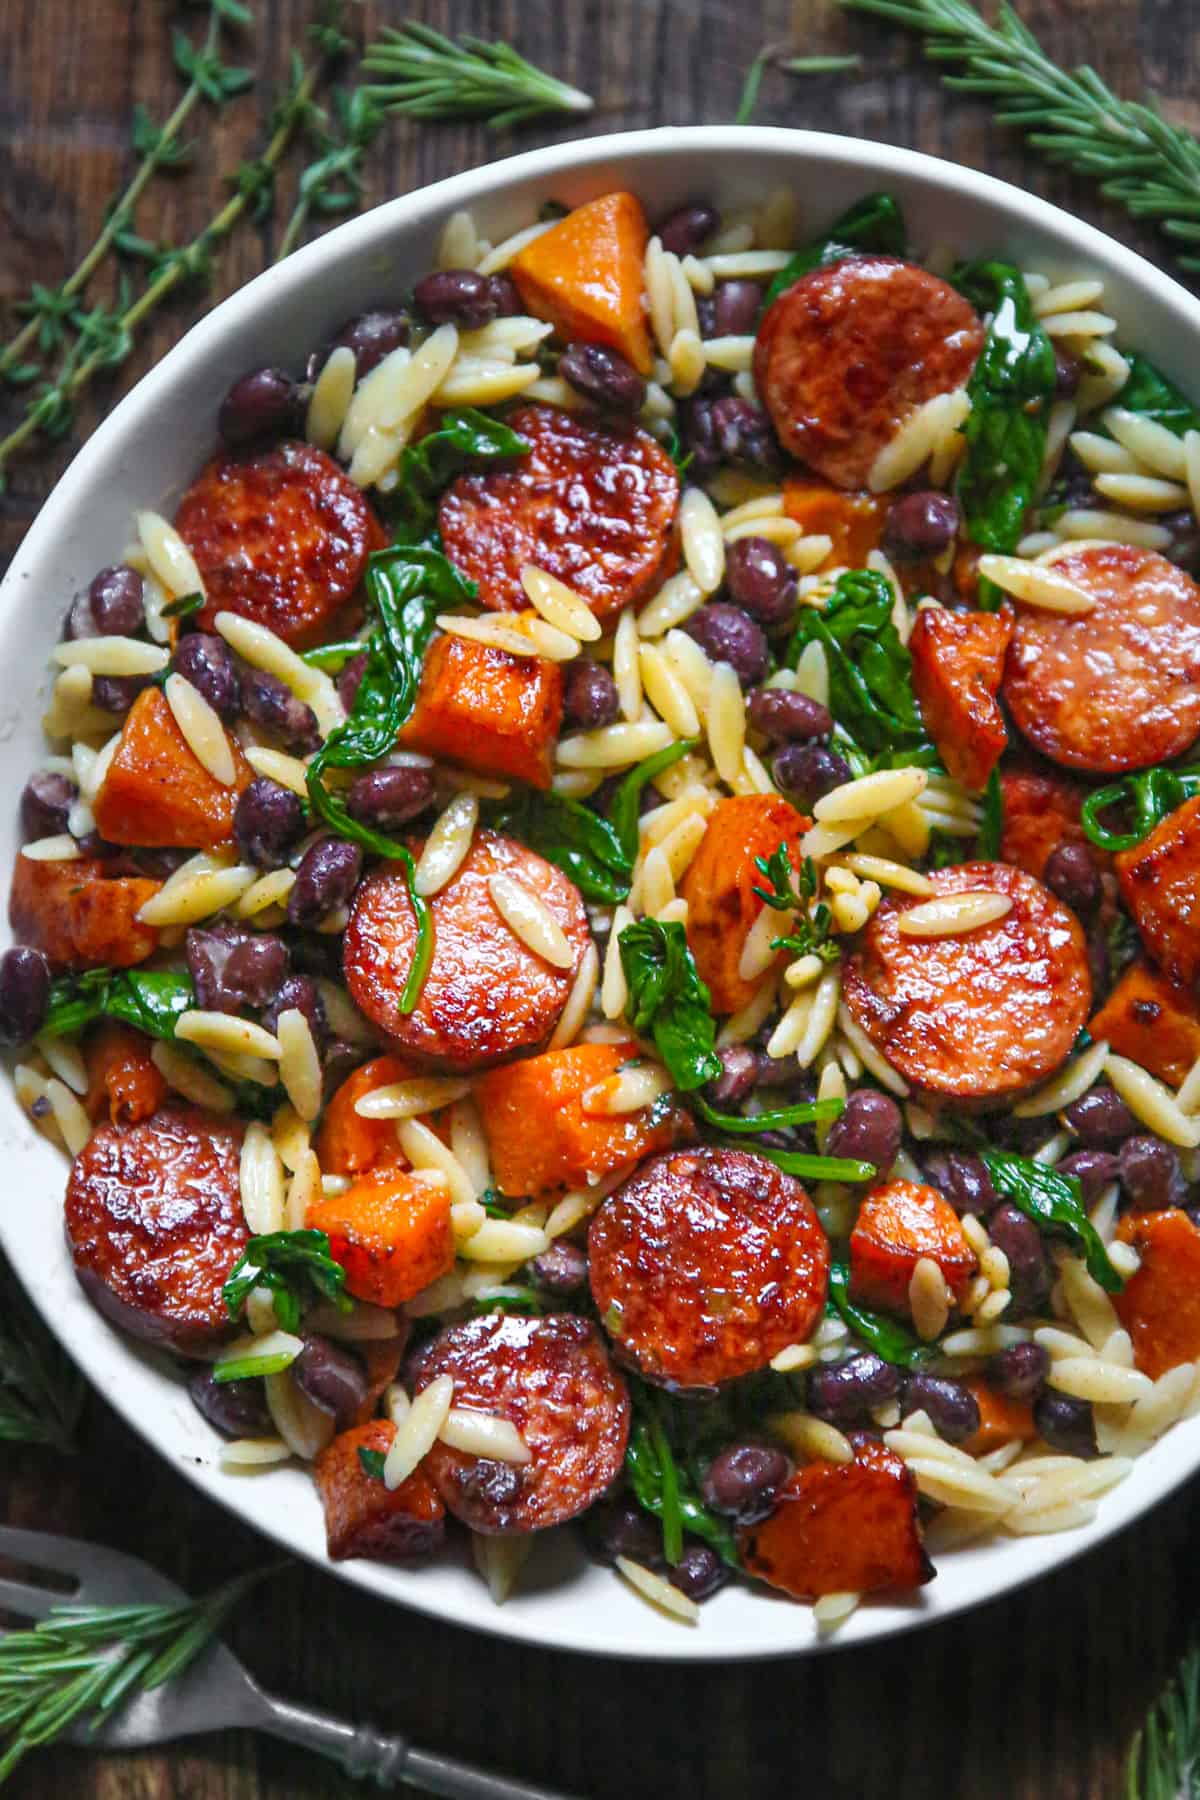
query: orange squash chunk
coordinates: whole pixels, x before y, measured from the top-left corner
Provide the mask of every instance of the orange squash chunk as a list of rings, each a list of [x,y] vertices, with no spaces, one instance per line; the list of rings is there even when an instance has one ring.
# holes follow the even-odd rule
[[[632,1044],[582,1044],[538,1055],[489,1071],[475,1089],[497,1187],[508,1196],[536,1196],[591,1183],[647,1155],[670,1147],[677,1139],[683,1122],[673,1110],[656,1118],[650,1109],[612,1117],[585,1113],[582,1097],[588,1089],[607,1079],[639,1050]]]
[[[341,1083],[326,1106],[314,1147],[323,1172],[346,1175],[362,1173],[380,1163],[403,1160],[392,1120],[366,1118],[356,1111],[357,1101],[371,1091],[404,1080],[417,1073],[415,1065],[393,1054],[383,1054],[363,1064]]]
[[[938,1263],[954,1301],[960,1300],[977,1269],[977,1260],[953,1208],[933,1187],[898,1178],[873,1189],[863,1201],[850,1237],[850,1291],[854,1300],[866,1306],[904,1316],[910,1315],[908,1289],[917,1261],[927,1257]]]
[[[1159,1211],[1127,1214],[1117,1226],[1117,1240],[1132,1244],[1142,1260],[1139,1269],[1112,1299],[1119,1318],[1132,1339],[1136,1366],[1155,1380],[1173,1366],[1200,1358],[1200,1233],[1185,1211],[1173,1208]]]
[[[1192,990],[1173,984],[1148,964],[1137,960],[1124,971],[1104,1005],[1089,1022],[1088,1029],[1094,1040],[1106,1040],[1114,1052],[1134,1061],[1171,1086],[1178,1086],[1200,1055],[1200,1007]]]
[[[138,921],[138,911],[162,887],[160,881],[137,877],[108,878],[102,858],[82,858],[59,862],[35,860],[18,853],[14,864],[9,916],[16,941],[42,950],[56,971],[104,966],[129,967],[144,961],[158,947],[158,931]]]
[[[950,774],[970,791],[981,791],[1008,743],[1007,729],[996,697],[1003,673],[1005,654],[1014,629],[1012,611],[957,613],[940,608],[918,611],[910,640],[913,686],[925,726],[934,739]]]
[[[741,1531],[739,1543],[746,1571],[797,1599],[814,1600],[830,1593],[913,1589],[931,1580],[935,1572],[922,1544],[915,1479],[900,1458],[876,1440],[860,1435],[852,1463],[837,1464],[817,1459],[796,1471],[779,1493],[776,1508],[764,1522]]]
[[[1041,880],[1048,860],[1059,842],[1076,843],[1088,842],[1080,822],[1081,790],[1073,783],[1059,776],[1018,770],[1002,772],[1000,779],[1003,810],[1001,858]],[[1092,855],[1103,864],[1107,859],[1092,846]]]
[[[785,513],[802,526],[805,535],[828,535],[832,540],[832,550],[821,567],[865,567],[869,553],[880,546],[890,505],[889,497],[866,492],[842,491],[825,482],[795,475],[785,479],[783,488]]]
[[[606,345],[618,351],[643,374],[649,374],[653,360],[645,313],[643,265],[649,232],[642,206],[634,195],[619,190],[577,207],[517,254],[509,268],[525,306],[534,316],[551,321],[561,337]]]
[[[769,858],[783,842],[788,844],[794,868],[799,866],[798,842],[809,822],[788,802],[775,795],[751,795],[726,798],[714,809],[698,849],[682,879],[680,893],[688,904],[687,938],[701,976],[710,990],[713,1010],[720,1015],[735,1012],[751,1000],[759,985],[740,976],[739,965],[746,934],[764,906],[753,890],[771,885],[756,867],[756,857]]]
[[[983,1379],[973,1378],[964,1383],[976,1400],[980,1413],[980,1425],[976,1432],[959,1446],[972,1456],[982,1455],[1018,1438],[1029,1442],[1037,1436],[1030,1403],[1005,1397]]]
[[[1172,981],[1191,983],[1200,972],[1200,795],[1172,811],[1135,849],[1120,853],[1114,859],[1123,899],[1132,914],[1146,949]]]
[[[542,790],[551,787],[553,749],[562,719],[563,678],[561,665],[544,658],[518,657],[500,649],[448,635],[436,637],[427,650],[414,709],[399,736],[408,748],[447,759],[483,774],[518,779]]]
[[[451,1224],[449,1192],[445,1186],[419,1179],[405,1167],[386,1166],[364,1172],[343,1195],[322,1198],[307,1209],[306,1226],[327,1232],[332,1257],[346,1268],[346,1290],[356,1298],[393,1309],[414,1296],[453,1267],[455,1252]]]
[[[187,743],[161,690],[145,688],[126,718],[119,743],[93,805],[96,823],[103,837],[115,844],[178,848],[210,849],[230,840],[238,796],[253,778],[253,771],[232,739],[236,776],[233,786],[221,784],[204,768]]]
[[[137,1124],[152,1116],[167,1099],[167,1083],[151,1059],[149,1039],[141,1032],[115,1021],[105,1021],[99,1025],[88,1041],[86,1052],[88,1084],[84,1105],[93,1123],[107,1119],[114,1125]]]
[[[328,1554],[332,1561],[361,1556],[386,1562],[403,1562],[429,1556],[442,1547],[445,1531],[445,1509],[438,1493],[421,1466],[393,1491],[367,1472],[359,1455],[360,1448],[385,1457],[397,1430],[391,1420],[371,1420],[338,1435],[317,1455],[312,1472],[325,1512]]]

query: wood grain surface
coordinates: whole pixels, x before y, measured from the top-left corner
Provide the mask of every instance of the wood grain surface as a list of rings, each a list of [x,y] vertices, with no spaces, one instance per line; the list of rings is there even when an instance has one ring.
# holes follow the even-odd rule
[[[1092,1800],[1116,1794],[1126,1740],[1195,1627],[1200,1590],[1200,1535],[1194,1483],[1104,1548],[956,1622],[894,1643],[821,1659],[687,1670],[603,1663],[522,1649],[385,1607],[300,1564],[275,1578],[243,1610],[230,1636],[256,1675],[275,1689],[596,1800],[683,1796],[707,1800],[780,1792],[844,1800],[924,1800],[927,1796]],[[406,5],[362,5],[361,32],[414,15],[442,28],[504,38],[596,97],[587,132],[731,119],[747,62],[763,42],[783,41],[806,53],[855,50],[864,60],[857,76],[765,79],[757,118],[918,147],[1008,177],[1158,255],[1156,240],[1135,230],[1086,186],[1039,164],[967,97],[947,95],[906,37],[841,14],[825,0],[474,0]],[[90,242],[109,198],[130,171],[129,116],[139,99],[161,118],[178,90],[168,55],[169,7],[155,0],[0,0],[0,306],[20,298],[31,280],[58,282]],[[13,1522],[69,1532],[140,1552],[194,1590],[265,1559],[269,1547],[201,1497],[92,1396],[81,1458],[0,1448],[0,1509]],[[233,1733],[123,1758],[52,1749],[27,1765],[8,1790],[29,1800],[307,1800],[356,1791],[337,1770],[274,1743]],[[1120,92],[1156,91],[1174,119],[1199,124],[1200,0],[1039,0],[1020,9],[1060,62],[1091,61]],[[272,92],[312,13],[304,0],[255,0],[258,91],[215,119],[203,108],[193,122],[201,148],[190,171],[155,183],[139,217],[147,234],[179,242],[196,231],[227,195],[220,176],[260,142]],[[199,315],[271,260],[273,228],[245,227],[221,255],[214,287],[166,307],[116,378],[96,388],[79,414],[78,435],[18,463],[0,505],[0,560],[10,556],[81,436]],[[370,157],[367,199],[375,202],[540,141],[538,130],[495,138],[482,129],[392,122]],[[283,174],[280,198],[289,204],[295,163]],[[572,136],[574,123],[541,138]],[[8,1191],[0,1205],[29,1203]]]

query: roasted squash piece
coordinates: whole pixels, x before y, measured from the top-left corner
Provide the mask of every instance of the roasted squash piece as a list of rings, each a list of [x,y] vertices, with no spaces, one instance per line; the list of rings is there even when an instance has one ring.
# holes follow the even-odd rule
[[[231,787],[218,782],[202,765],[185,740],[163,693],[155,687],[144,689],[126,718],[119,743],[93,805],[97,827],[105,839],[116,844],[177,848],[210,849],[230,841],[237,798],[253,778],[253,771],[231,738],[237,775]]]
[[[979,1456],[1010,1442],[1016,1437],[1029,1442],[1037,1436],[1031,1404],[1003,1396],[985,1379],[973,1378],[966,1381],[965,1385],[975,1398],[980,1414],[980,1424],[975,1433],[960,1446],[968,1455]]]
[[[997,613],[957,613],[944,608],[927,608],[917,612],[910,640],[913,687],[926,728],[935,741],[950,774],[968,790],[981,791],[1007,744],[1007,731],[997,699],[1006,651],[1014,629],[1013,613],[1008,607]]]
[[[642,206],[634,195],[619,190],[575,208],[557,224],[524,247],[512,261],[509,271],[529,312],[551,322],[564,340],[579,339],[608,346],[618,351],[643,374],[650,373],[653,358],[646,320],[643,271],[648,229]]]
[[[756,857],[769,858],[785,842],[794,867],[799,867],[798,841],[808,826],[807,819],[778,795],[755,795],[723,799],[711,813],[702,841],[681,881],[680,894],[688,903],[687,938],[701,976],[709,987],[714,1013],[730,1014],[748,1003],[760,984],[743,978],[738,968],[746,935],[764,905],[753,890],[771,886],[756,866]]]
[[[16,941],[43,950],[56,972],[105,966],[128,967],[143,962],[158,946],[158,931],[138,921],[139,910],[157,893],[162,883],[144,877],[107,877],[102,858],[82,858],[58,862],[35,860],[18,853],[14,865],[9,914]]]
[[[416,704],[400,735],[406,747],[453,761],[482,774],[518,779],[543,790],[551,785],[553,749],[562,719],[563,679],[561,666],[547,659],[515,656],[506,651],[450,635],[436,637],[426,652]]]
[[[374,1420],[337,1435],[317,1456],[312,1470],[325,1513],[328,1554],[332,1561],[362,1556],[385,1562],[406,1562],[429,1557],[441,1549],[445,1535],[445,1509],[436,1489],[420,1467],[398,1487],[390,1491],[381,1479],[367,1472],[358,1451],[363,1450],[385,1456],[397,1431],[392,1421]]]
[[[1002,772],[1000,779],[1003,813],[1001,858],[1041,880],[1048,859],[1060,842],[1075,843],[1087,842],[1080,820],[1081,792],[1078,786],[1062,777],[1019,770]]]
[[[346,1290],[355,1297],[391,1309],[412,1298],[453,1266],[455,1255],[448,1189],[397,1165],[365,1171],[342,1195],[323,1197],[308,1209],[306,1225],[328,1233],[331,1256],[346,1269]]]
[[[1106,1040],[1114,1052],[1137,1063],[1168,1084],[1177,1087],[1200,1055],[1200,1006],[1193,990],[1170,982],[1149,964],[1138,960],[1124,971],[1103,1006],[1089,1022],[1088,1030],[1094,1041]]]
[[[865,567],[870,552],[880,546],[890,506],[890,496],[842,490],[820,480],[790,475],[783,481],[784,509],[789,517],[800,524],[806,536],[820,535],[832,538],[832,550],[821,567]]]
[[[393,1054],[384,1054],[364,1063],[340,1084],[326,1106],[314,1147],[322,1170],[331,1174],[358,1174],[379,1164],[402,1160],[393,1121],[367,1118],[356,1112],[357,1101],[372,1091],[404,1080],[417,1073],[415,1065]]]
[[[916,1263],[927,1257],[938,1263],[954,1301],[961,1299],[979,1264],[963,1230],[957,1213],[935,1188],[900,1178],[873,1189],[862,1202],[850,1238],[850,1291],[854,1300],[866,1306],[904,1316],[910,1313],[908,1289]]]
[[[1200,972],[1200,796],[1195,796],[1167,816],[1135,849],[1117,854],[1115,861],[1122,897],[1133,916],[1146,949],[1171,982],[1191,983]]]
[[[151,1041],[141,1032],[115,1021],[105,1021],[96,1028],[87,1042],[85,1057],[89,1083],[84,1103],[89,1116],[95,1123],[107,1119],[114,1125],[136,1124],[152,1116],[167,1099],[167,1082],[151,1059]]]
[[[1132,1339],[1136,1366],[1154,1379],[1178,1364],[1200,1359],[1200,1232],[1184,1210],[1174,1208],[1158,1211],[1126,1214],[1118,1224],[1117,1239],[1133,1245],[1142,1260],[1139,1268],[1112,1299],[1121,1323]]]

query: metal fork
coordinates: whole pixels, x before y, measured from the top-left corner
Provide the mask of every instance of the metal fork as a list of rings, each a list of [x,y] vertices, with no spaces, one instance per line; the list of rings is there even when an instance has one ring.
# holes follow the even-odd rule
[[[214,1730],[241,1728],[260,1730],[334,1759],[353,1777],[372,1780],[381,1787],[414,1786],[453,1800],[570,1800],[569,1796],[483,1770],[452,1757],[418,1749],[403,1736],[389,1735],[283,1699],[264,1691],[223,1644],[215,1640],[181,1676],[153,1690],[136,1694],[95,1734],[80,1724],[67,1734],[69,1742],[93,1748],[129,1749]],[[69,1594],[29,1579],[0,1578],[0,1609],[32,1621],[44,1619],[55,1604],[115,1605],[170,1603],[188,1598],[181,1589],[138,1558],[66,1537],[0,1526],[0,1557],[74,1582]]]

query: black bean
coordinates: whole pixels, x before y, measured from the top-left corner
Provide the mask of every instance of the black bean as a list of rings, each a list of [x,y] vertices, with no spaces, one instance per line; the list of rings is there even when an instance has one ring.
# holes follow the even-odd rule
[[[19,810],[21,831],[25,839],[36,839],[64,834],[67,830],[68,814],[78,795],[77,785],[63,775],[40,769],[30,776],[22,792]]]
[[[768,1516],[773,1508],[777,1493],[791,1474],[791,1463],[783,1451],[772,1445],[750,1441],[729,1445],[718,1454],[708,1468],[702,1486],[704,1501],[711,1509],[744,1525],[753,1524]]]
[[[369,310],[344,323],[329,349],[345,346],[355,354],[355,371],[357,379],[361,380],[395,349],[405,346],[409,341],[410,323],[408,315],[403,310],[378,308]]]
[[[554,1295],[567,1295],[577,1292],[587,1280],[588,1268],[587,1256],[579,1246],[560,1238],[535,1258],[531,1266],[539,1284]]]
[[[904,1410],[906,1414],[924,1410],[940,1437],[950,1443],[961,1443],[975,1434],[980,1424],[980,1410],[976,1398],[964,1384],[953,1379],[918,1371],[909,1376],[905,1387]]]
[[[41,951],[25,946],[13,946],[0,955],[0,1047],[11,1047],[26,1042],[36,1034],[44,1022],[49,1004],[50,986],[49,963]]]
[[[1124,1140],[1119,1153],[1119,1171],[1125,1198],[1138,1209],[1157,1210],[1185,1205],[1187,1190],[1178,1153],[1162,1140],[1145,1133]]]
[[[712,325],[714,335],[746,335],[754,332],[762,303],[764,290],[759,282],[746,279],[730,279],[718,283],[714,288]]]
[[[96,632],[102,635],[133,635],[144,625],[144,580],[137,571],[126,565],[118,565],[103,569],[92,580],[86,592]]]
[[[662,1562],[662,1533],[656,1521],[629,1500],[614,1499],[601,1501],[590,1510],[583,1521],[584,1536],[591,1553],[602,1562],[615,1563],[617,1556],[624,1556],[646,1566],[653,1567]]]
[[[1055,394],[1062,398],[1068,398],[1074,395],[1078,387],[1082,372],[1082,363],[1080,359],[1057,342],[1054,347],[1055,373]]]
[[[681,257],[696,252],[718,228],[721,219],[717,209],[706,201],[681,207],[668,216],[659,226],[658,235],[664,250]]]
[[[322,1089],[323,1099],[326,1103],[341,1084],[363,1060],[362,1048],[343,1039],[334,1037],[328,1040],[322,1054]]]
[[[207,928],[189,927],[185,940],[185,955],[200,1009],[237,1013],[243,1006],[264,1006],[287,976],[289,963],[288,952],[281,939],[271,934],[249,931],[221,922]]]
[[[959,529],[960,517],[957,502],[952,496],[937,490],[925,490],[904,495],[891,506],[885,529],[885,543],[891,554],[901,560],[917,560],[938,554],[952,544]]]
[[[773,759],[772,770],[777,787],[801,810],[809,811],[817,799],[850,779],[852,771],[845,758],[823,746],[811,743],[787,745]]]
[[[1172,537],[1167,550],[1168,557],[1179,566],[1193,574],[1200,572],[1200,532],[1195,516],[1187,509],[1159,516],[1156,522],[1167,528]]]
[[[1116,1145],[1137,1131],[1137,1121],[1125,1103],[1115,1091],[1108,1087],[1096,1087],[1086,1093],[1064,1110],[1063,1119],[1086,1148],[1103,1148]]]
[[[724,603],[716,602],[703,605],[685,621],[682,629],[698,643],[712,662],[726,662],[732,666],[743,688],[756,686],[767,673],[770,655],[766,638],[759,624],[743,609]]]
[[[463,1497],[484,1502],[494,1508],[510,1507],[516,1500],[521,1490],[521,1476],[512,1464],[494,1459],[480,1457],[458,1474],[458,1487]]]
[[[990,1122],[993,1133],[1002,1144],[1025,1155],[1032,1156],[1056,1135],[1057,1123],[1053,1115],[1023,1118],[1008,1114],[993,1115]]]
[[[332,1417],[339,1432],[351,1427],[368,1397],[368,1384],[365,1369],[361,1359],[345,1347],[320,1334],[306,1335],[303,1347],[291,1365],[291,1372],[298,1385],[315,1407]]]
[[[243,857],[258,867],[270,870],[283,866],[291,849],[303,834],[306,822],[305,809],[299,797],[289,789],[265,776],[255,777],[242,792],[235,809],[233,827],[235,840]]]
[[[231,1439],[272,1435],[275,1429],[267,1407],[263,1382],[258,1377],[219,1383],[210,1367],[200,1367],[188,1379],[188,1394],[198,1410],[221,1435]]]
[[[613,723],[619,717],[620,703],[616,682],[607,668],[589,658],[581,657],[568,664],[565,672],[563,704],[563,727],[575,729],[591,729]]]
[[[287,750],[303,754],[315,749],[322,738],[314,711],[297,697],[280,678],[258,669],[247,667],[241,673],[241,692],[242,710],[248,719],[274,732]]]
[[[1105,1188],[1119,1177],[1119,1159],[1113,1152],[1096,1149],[1080,1149],[1064,1157],[1055,1165],[1060,1172],[1079,1180],[1084,1204],[1090,1207],[1099,1199]]]
[[[723,1072],[706,1086],[705,1095],[710,1104],[717,1107],[737,1106],[750,1094],[757,1082],[759,1062],[755,1052],[746,1045],[735,1045],[723,1049],[719,1054]]]
[[[1051,1361],[1049,1353],[1040,1345],[1032,1341],[1010,1345],[995,1353],[988,1361],[986,1374],[993,1386],[1004,1396],[1016,1401],[1028,1402],[1034,1400],[1043,1390]]]
[[[668,1570],[667,1578],[670,1583],[694,1602],[701,1602],[723,1587],[729,1579],[729,1571],[715,1550],[702,1541],[694,1540],[686,1544],[680,1561]]]
[[[93,680],[91,695],[92,703],[101,710],[120,716],[128,712],[142,691],[152,684],[152,677],[143,675],[121,677],[97,675]]]
[[[1093,1459],[1099,1454],[1095,1435],[1094,1413],[1089,1402],[1046,1388],[1033,1402],[1033,1419],[1039,1434],[1050,1448],[1086,1460]]]
[[[860,1421],[869,1417],[874,1408],[894,1398],[899,1393],[900,1379],[898,1369],[871,1351],[863,1351],[835,1364],[819,1364],[810,1371],[807,1378],[807,1403],[810,1411],[827,1421],[841,1423]]]
[[[496,317],[523,316],[526,311],[515,282],[508,274],[501,272],[487,277],[489,292],[494,305]]]
[[[491,322],[497,315],[497,298],[486,277],[472,270],[446,270],[432,272],[416,284],[413,294],[414,303],[424,318],[436,325],[451,323],[463,328],[477,329]]]
[[[296,880],[288,896],[287,913],[289,922],[296,926],[312,928],[317,925],[332,911],[349,902],[360,877],[362,866],[362,853],[358,846],[328,835],[320,838],[306,851],[296,871]]]
[[[926,1178],[960,1214],[969,1212],[981,1216],[991,1211],[999,1201],[986,1165],[981,1157],[972,1152],[940,1148],[927,1153],[923,1160]]]
[[[748,723],[774,743],[810,741],[827,738],[832,730],[832,716],[825,706],[805,695],[785,689],[764,687],[757,690],[750,696],[747,708]]]
[[[1051,1268],[1042,1236],[1031,1220],[1010,1203],[1005,1202],[992,1213],[987,1226],[991,1242],[1005,1254],[1009,1263],[1013,1315],[1036,1311],[1048,1299],[1051,1283]]]
[[[761,408],[737,396],[727,395],[712,402],[712,427],[716,448],[725,459],[770,471],[779,467],[781,462],[779,447],[766,414]]]
[[[635,413],[641,408],[646,394],[646,381],[631,364],[617,352],[600,345],[577,340],[570,342],[559,359],[558,374],[578,392],[599,407],[623,414]]]
[[[242,934],[232,942],[225,972],[227,981],[235,986],[245,997],[245,1004],[254,1007],[262,1007],[288,988],[289,980],[306,978],[288,977],[290,958],[283,940],[271,933],[250,931]]]
[[[343,666],[336,679],[337,692],[348,715],[352,712],[359,687],[366,670],[368,659],[366,652],[362,652],[351,657]]]
[[[375,769],[355,778],[346,796],[347,810],[355,819],[386,832],[409,822],[431,805],[434,797],[433,771],[427,766],[404,764]]]
[[[1053,851],[1047,860],[1043,874],[1044,883],[1066,904],[1079,914],[1088,914],[1099,902],[1102,894],[1099,872],[1087,844],[1062,842]]]
[[[277,368],[263,367],[247,373],[233,383],[221,403],[218,415],[218,432],[223,442],[230,447],[239,448],[269,438],[293,435],[299,428],[301,417],[300,389],[290,376]]]
[[[272,1033],[277,1031],[280,1015],[286,1010],[299,1010],[306,1020],[319,1051],[328,1031],[324,1006],[314,980],[306,974],[292,974],[282,981],[275,993],[265,999],[261,1022]]]
[[[234,656],[223,639],[214,634],[195,632],[182,637],[174,653],[173,668],[193,685],[226,723],[232,722],[239,714],[241,703],[240,682]]]
[[[752,535],[734,541],[727,549],[725,579],[731,600],[770,630],[790,621],[796,606],[796,573],[784,559],[778,547],[767,538]]]
[[[826,1153],[831,1156],[854,1159],[874,1164],[881,1179],[886,1176],[900,1150],[903,1131],[903,1117],[894,1099],[874,1089],[860,1088],[849,1094],[842,1114],[830,1126],[826,1142]]]

